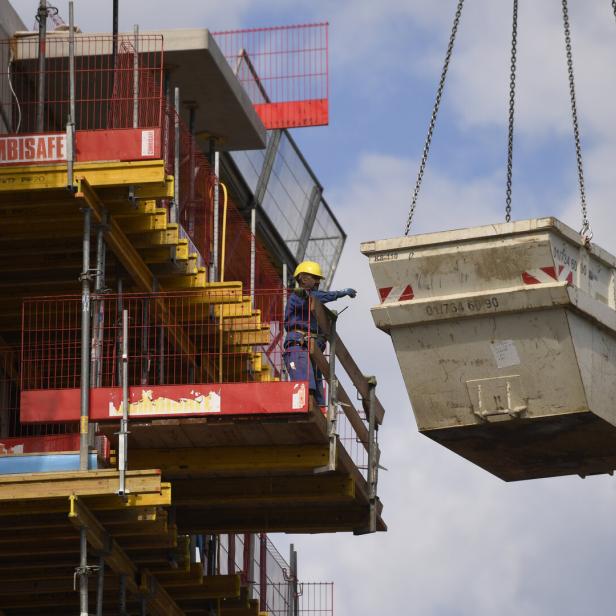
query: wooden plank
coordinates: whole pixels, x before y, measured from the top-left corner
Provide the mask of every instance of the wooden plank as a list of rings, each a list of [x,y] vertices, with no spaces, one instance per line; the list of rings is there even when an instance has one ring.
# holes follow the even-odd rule
[[[355,499],[355,483],[350,477],[338,474],[321,474],[312,476],[272,477],[242,477],[224,478],[216,477],[204,479],[177,479],[173,481],[174,493],[174,505],[180,506],[213,507],[224,505],[239,507],[256,507],[317,502],[343,502]]]
[[[328,445],[307,445],[293,446],[208,447],[175,449],[132,449],[128,460],[129,466],[133,468],[148,467],[155,463],[167,477],[180,477],[189,474],[195,476],[206,476],[212,474],[240,474],[255,475],[273,472],[309,472],[327,463],[328,453]]]
[[[234,508],[204,509],[178,507],[176,514],[176,520],[179,528],[184,532],[190,533],[265,532],[312,533],[323,532],[364,532],[368,526],[369,507],[352,504],[321,506],[279,507],[260,509],[239,510]],[[377,530],[385,530],[386,526],[378,515]]]
[[[203,577],[201,585],[190,585],[179,583],[169,586],[169,592],[173,599],[179,602],[196,599],[213,599],[220,598],[233,599],[240,596],[240,575],[215,575]],[[163,576],[162,580],[169,579]]]
[[[116,495],[119,484],[119,473],[115,470],[106,470],[96,471],[78,471],[67,473],[50,473],[20,474],[0,476],[0,503],[17,500],[35,501],[39,499],[49,499],[67,497],[72,494],[97,496]],[[126,479],[128,491],[132,493],[161,493],[161,476],[159,470],[128,471]]]

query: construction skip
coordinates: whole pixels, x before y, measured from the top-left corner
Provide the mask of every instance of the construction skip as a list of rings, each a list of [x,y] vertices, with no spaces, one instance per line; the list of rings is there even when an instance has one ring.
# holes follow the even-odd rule
[[[420,432],[506,481],[575,474],[607,473],[616,468],[616,258],[595,245],[586,246],[578,233],[553,218],[537,219],[363,243],[361,250],[368,258],[381,303],[371,310],[377,327],[390,334]]]

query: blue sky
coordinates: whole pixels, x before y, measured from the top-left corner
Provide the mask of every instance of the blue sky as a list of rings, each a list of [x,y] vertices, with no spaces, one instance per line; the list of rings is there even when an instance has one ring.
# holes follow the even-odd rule
[[[121,3],[121,27],[129,30],[136,21],[144,29],[205,26],[212,30],[330,20],[331,126],[293,132],[325,188],[325,196],[349,235],[334,286],[354,286],[360,291],[341,323],[342,335],[366,373],[376,373],[387,416],[381,434],[382,462],[389,470],[381,474],[380,491],[389,532],[375,536],[293,536],[299,551],[301,576],[306,579],[336,581],[335,616],[418,614],[422,616],[568,616],[613,614],[616,591],[611,575],[616,566],[616,487],[612,477],[569,478],[505,484],[418,434],[389,338],[374,327],[368,309],[378,301],[365,259],[358,251],[360,241],[401,235],[455,6],[454,0],[296,0],[227,0],[223,3],[180,0],[174,2],[127,0]],[[418,209],[415,233],[502,221],[504,217],[506,123],[511,3],[498,0],[467,0]],[[577,229],[580,223],[560,6],[560,0],[520,0],[519,86],[514,181],[514,218],[555,215]],[[609,0],[569,0],[590,216],[597,242],[613,252],[616,134],[613,109],[616,98],[616,24]],[[77,22],[88,32],[110,27],[111,2],[76,1]],[[36,1],[15,0],[14,4],[30,27]],[[68,13],[65,0],[57,3],[65,18]],[[287,538],[275,538],[277,545],[285,545]]]

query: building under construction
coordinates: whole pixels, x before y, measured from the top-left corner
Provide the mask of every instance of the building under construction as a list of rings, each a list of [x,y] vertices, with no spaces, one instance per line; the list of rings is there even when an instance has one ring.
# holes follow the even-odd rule
[[[328,406],[316,406],[307,381],[291,381],[285,365],[285,314],[290,276],[301,260],[317,260],[324,269],[323,287],[330,285],[346,237],[288,129],[326,124],[328,111],[327,24],[215,33],[200,30],[88,34],[62,22],[47,2],[33,3],[39,31],[29,32],[6,0],[1,1],[0,61],[0,615],[37,614],[183,614],[325,616],[333,614],[333,585],[298,580],[297,553],[282,557],[266,533],[375,532],[385,530],[377,495],[378,429],[385,413],[375,393],[376,379],[365,377],[336,332],[336,314],[314,300],[309,308],[328,344],[323,353],[309,331],[301,351],[325,376]]]

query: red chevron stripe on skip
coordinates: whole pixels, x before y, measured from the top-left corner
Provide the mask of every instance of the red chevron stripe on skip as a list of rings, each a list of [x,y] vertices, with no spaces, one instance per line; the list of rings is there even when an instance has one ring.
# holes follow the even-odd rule
[[[400,296],[399,301],[404,301],[409,300],[414,298],[414,293],[412,287],[409,285],[407,285]]]
[[[380,300],[382,304],[386,299],[393,288],[393,287],[385,287],[379,289]]]

